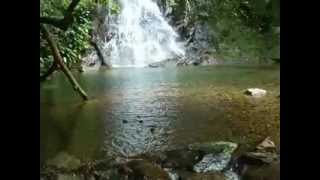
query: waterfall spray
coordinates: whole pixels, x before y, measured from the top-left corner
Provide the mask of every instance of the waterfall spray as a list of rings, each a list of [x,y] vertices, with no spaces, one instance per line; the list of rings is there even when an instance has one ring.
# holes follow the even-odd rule
[[[114,67],[125,67],[130,66],[141,67],[146,66],[151,63],[157,62],[173,58],[184,56],[185,53],[183,48],[183,44],[177,41],[178,35],[164,18],[157,4],[151,0],[119,0],[121,8],[121,12],[117,16],[110,18],[107,24],[109,31],[107,32],[110,39],[103,44],[103,50],[110,64]]]

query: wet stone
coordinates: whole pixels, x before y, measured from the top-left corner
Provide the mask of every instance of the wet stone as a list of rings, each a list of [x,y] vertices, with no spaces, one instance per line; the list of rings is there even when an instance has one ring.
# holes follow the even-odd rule
[[[220,153],[218,154],[208,154],[204,156],[202,160],[198,163],[194,165],[194,171],[199,173],[202,172],[218,171],[222,171],[225,167],[226,168],[231,159],[231,155],[229,154]]]

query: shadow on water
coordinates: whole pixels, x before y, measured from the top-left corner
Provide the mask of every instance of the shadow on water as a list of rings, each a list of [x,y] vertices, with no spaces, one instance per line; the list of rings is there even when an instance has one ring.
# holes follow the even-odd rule
[[[265,136],[272,136],[276,143],[279,144],[279,125],[280,119],[279,115],[280,103],[278,98],[279,92],[280,76],[278,67],[193,67],[169,69],[154,69],[142,68],[114,69],[107,71],[89,72],[82,74],[77,74],[76,77],[91,96],[91,100],[83,104],[60,73],[53,80],[43,83],[41,89],[41,141],[40,154],[42,163],[52,158],[62,151],[66,152],[82,160],[96,159],[108,155],[114,155],[129,156],[145,152],[155,151],[173,148],[196,142],[202,142],[220,140],[230,140],[238,143],[253,144]],[[259,100],[251,99],[243,95],[243,90],[252,87],[259,87],[267,90],[269,95]]]

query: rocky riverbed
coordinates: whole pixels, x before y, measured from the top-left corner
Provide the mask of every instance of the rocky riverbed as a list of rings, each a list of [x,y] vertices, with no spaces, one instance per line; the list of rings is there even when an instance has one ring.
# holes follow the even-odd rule
[[[83,164],[76,163],[72,163],[67,166],[61,166],[61,164],[51,165],[41,167],[40,172],[41,180],[87,180],[128,179],[173,180],[235,180],[244,179],[253,180],[257,179],[274,180],[280,179],[280,155],[274,143],[268,137],[260,143],[253,149],[249,152],[244,152],[238,149],[238,144],[230,142],[213,142],[192,144],[184,148],[152,153],[143,154],[131,157],[116,157],[104,159],[97,161],[88,162]],[[64,158],[64,163],[69,158]]]

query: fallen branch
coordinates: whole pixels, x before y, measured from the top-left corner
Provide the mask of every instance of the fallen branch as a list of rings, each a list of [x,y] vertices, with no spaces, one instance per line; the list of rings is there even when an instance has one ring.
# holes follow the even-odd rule
[[[51,50],[53,55],[53,58],[57,65],[59,65],[59,66],[63,72],[65,74],[72,85],[74,90],[79,93],[79,94],[84,100],[88,100],[88,97],[85,91],[84,91],[76,80],[71,72],[64,63],[58,48],[56,44],[52,38],[50,33],[45,26],[46,25],[41,25],[41,29],[45,38],[46,39]]]

